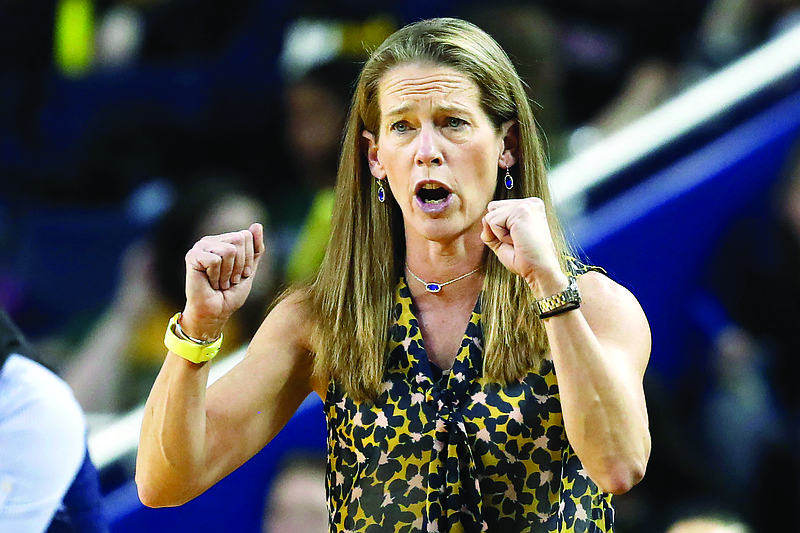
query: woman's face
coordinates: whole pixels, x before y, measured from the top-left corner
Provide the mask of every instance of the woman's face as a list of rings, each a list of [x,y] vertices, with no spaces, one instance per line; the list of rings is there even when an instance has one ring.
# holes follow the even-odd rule
[[[429,240],[448,241],[470,231],[480,231],[480,221],[494,193],[500,164],[505,167],[514,162],[511,150],[506,150],[506,143],[512,134],[511,122],[504,124],[498,132],[481,108],[479,89],[471,79],[452,68],[428,64],[412,63],[396,67],[385,74],[379,85],[380,126],[377,137],[369,132],[363,134],[369,141],[368,157],[372,174],[379,179],[387,178],[393,194],[403,214],[408,239],[417,235]]]

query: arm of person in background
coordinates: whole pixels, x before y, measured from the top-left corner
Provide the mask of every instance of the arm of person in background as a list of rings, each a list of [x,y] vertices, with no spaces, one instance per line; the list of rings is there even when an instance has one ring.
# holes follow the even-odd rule
[[[139,324],[150,309],[155,298],[153,275],[153,253],[148,243],[142,241],[131,244],[123,255],[119,287],[111,305],[103,314],[82,343],[74,352],[74,356],[64,371],[64,379],[72,388],[78,401],[87,413],[113,413],[119,411],[118,401],[120,389],[123,385],[123,376],[126,353]]]
[[[209,363],[195,364],[169,351],[145,406],[136,467],[136,481],[141,502],[154,507],[179,505],[199,495],[255,454],[277,434],[311,391],[311,360],[305,316],[301,302],[290,297],[279,303],[267,317],[252,341],[242,362],[206,390]],[[187,302],[180,323],[187,336],[207,340],[218,338],[227,319],[247,298],[259,260],[264,251],[263,230],[260,224],[252,224],[248,230],[203,238],[186,255],[187,276],[186,285]]]
[[[569,441],[591,479],[605,492],[624,493],[639,482],[644,474],[650,451],[650,438],[643,386],[643,378],[651,347],[650,331],[645,315],[632,294],[602,274],[590,272],[580,277],[578,284],[583,300],[579,308],[544,320],[557,377],[565,428]],[[526,280],[538,299],[556,294],[567,288],[568,278],[561,269],[551,236],[543,202],[537,198],[491,202],[483,223],[482,239],[505,266]]]
[[[715,379],[729,386],[742,380],[755,375],[753,365],[764,361],[766,350],[756,335],[732,319],[719,299],[710,292],[699,288],[690,299],[687,314],[702,333],[713,349],[714,356],[712,360]]]
[[[599,114],[591,120],[590,127],[594,128],[596,134],[600,137],[607,137],[643,116],[666,100],[674,89],[677,68],[667,61],[655,57],[642,60],[631,69],[619,94],[601,110]]]

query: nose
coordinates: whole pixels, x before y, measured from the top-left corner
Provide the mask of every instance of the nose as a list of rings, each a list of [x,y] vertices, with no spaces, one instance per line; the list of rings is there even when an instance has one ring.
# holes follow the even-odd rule
[[[415,158],[416,165],[421,166],[441,165],[442,161],[442,156],[439,144],[439,139],[436,131],[434,127],[429,127],[423,124],[417,137],[417,144]]]

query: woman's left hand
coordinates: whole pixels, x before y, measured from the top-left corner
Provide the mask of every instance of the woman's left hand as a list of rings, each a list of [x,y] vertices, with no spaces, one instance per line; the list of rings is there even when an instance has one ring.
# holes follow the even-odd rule
[[[525,279],[532,288],[544,277],[562,276],[559,260],[550,232],[544,203],[539,197],[530,198],[493,201],[488,204],[487,214],[483,217],[481,239],[493,251],[504,266]]]
[[[639,304],[631,293],[607,277],[591,271],[578,280],[582,299],[581,308],[545,322],[551,358],[555,367],[566,434],[589,476],[604,492],[623,493],[637,483],[644,474],[650,450],[650,439],[646,406],[642,383],[650,352],[650,333],[646,318]],[[482,240],[494,252],[505,267],[524,278],[532,288],[537,299],[555,294],[566,287],[567,279],[561,268],[549,227],[544,203],[538,197],[490,202],[483,220]]]

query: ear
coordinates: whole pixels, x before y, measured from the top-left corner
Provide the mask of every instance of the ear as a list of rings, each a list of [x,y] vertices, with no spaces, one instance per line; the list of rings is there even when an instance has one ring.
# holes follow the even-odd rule
[[[375,137],[371,132],[365,130],[361,133],[364,140],[362,140],[362,147],[366,155],[371,174],[378,179],[384,179],[386,176],[386,172],[378,157],[378,146]]]
[[[505,169],[512,167],[517,162],[519,143],[519,127],[516,120],[509,120],[501,125],[501,136],[503,144],[498,163],[499,166]]]

